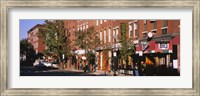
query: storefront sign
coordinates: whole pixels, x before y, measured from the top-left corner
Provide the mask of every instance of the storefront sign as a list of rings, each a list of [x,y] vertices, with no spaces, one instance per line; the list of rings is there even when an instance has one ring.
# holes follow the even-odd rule
[[[158,46],[159,49],[166,50],[169,48],[169,43],[159,43]]]
[[[142,50],[145,50],[147,48],[148,44],[148,42],[141,42],[142,46]]]

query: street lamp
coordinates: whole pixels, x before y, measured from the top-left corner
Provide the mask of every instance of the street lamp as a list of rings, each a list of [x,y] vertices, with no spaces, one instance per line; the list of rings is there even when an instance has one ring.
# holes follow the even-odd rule
[[[116,74],[116,70],[117,64],[116,65],[117,61],[117,57],[116,48],[117,48],[116,43],[117,36],[116,35],[112,37],[114,37],[115,44],[114,47],[114,51],[113,49],[114,53],[113,52],[114,59],[114,67],[113,65],[114,69],[113,67],[114,71],[114,74],[112,75],[117,76]]]

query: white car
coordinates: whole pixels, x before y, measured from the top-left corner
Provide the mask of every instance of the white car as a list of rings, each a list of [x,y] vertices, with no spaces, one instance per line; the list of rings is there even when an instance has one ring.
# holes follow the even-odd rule
[[[33,65],[34,68],[49,68],[53,67],[52,64],[51,62],[50,64],[50,62],[38,59],[36,60],[35,61]]]
[[[47,61],[42,61],[43,64],[47,67],[52,67],[52,63]]]
[[[56,62],[52,63],[52,67],[55,68],[59,69],[60,68],[58,63],[54,63]]]

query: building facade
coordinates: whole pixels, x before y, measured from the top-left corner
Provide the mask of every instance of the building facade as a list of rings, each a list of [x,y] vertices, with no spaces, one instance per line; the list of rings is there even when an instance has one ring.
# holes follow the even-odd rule
[[[96,63],[98,67],[99,70],[112,70],[113,64],[113,57],[117,57],[117,59],[120,55],[120,49],[121,45],[120,43],[121,33],[120,24],[123,23],[127,24],[126,32],[127,42],[131,40],[135,45],[135,50],[136,54],[135,55],[130,57],[129,61],[129,65],[134,65],[135,63],[139,63],[144,62],[147,64],[153,64],[157,66],[166,65],[164,66],[170,67],[168,66],[173,67],[179,70],[180,66],[180,20],[64,20],[66,34],[70,34],[69,37],[72,42],[72,46],[74,50],[81,50],[81,49],[74,45],[75,39],[76,41],[75,33],[76,31],[81,30],[81,31],[86,30],[90,27],[95,27],[95,31],[98,32],[98,36],[100,40],[100,46],[95,49],[96,55]],[[119,67],[123,67],[123,63],[124,61],[118,59],[116,62],[118,63],[116,65],[119,69]],[[105,53],[103,49],[107,49]]]
[[[36,50],[36,55],[38,53],[42,53],[45,49],[45,45],[42,39],[38,37],[39,32],[39,28],[43,26],[44,25],[38,24],[36,25],[29,30],[28,33],[28,42],[32,44],[34,48],[35,52]]]

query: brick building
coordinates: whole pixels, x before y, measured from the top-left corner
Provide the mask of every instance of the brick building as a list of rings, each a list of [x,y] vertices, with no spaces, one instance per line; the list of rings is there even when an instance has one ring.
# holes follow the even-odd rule
[[[32,44],[34,48],[34,49],[36,52],[37,53],[42,53],[45,49],[45,45],[42,40],[42,39],[38,37],[39,29],[39,28],[43,26],[44,25],[38,24],[36,25],[29,30],[28,33],[28,42]]]
[[[74,45],[75,39],[76,41],[75,32],[78,30],[87,30],[89,27],[94,26],[97,33],[101,42],[101,43],[99,47],[94,50],[96,50],[96,54],[98,69],[101,70],[111,70],[113,64],[112,61],[112,57],[121,55],[119,51],[121,46],[120,41],[120,39],[119,39],[121,35],[120,31],[120,24],[125,22],[128,26],[127,27],[126,37],[127,36],[129,40],[132,40],[136,46],[136,55],[130,58],[133,58],[129,60],[129,65],[133,64],[132,62],[136,63],[140,63],[142,61],[146,63],[147,64],[151,64],[171,66],[178,69],[179,71],[180,63],[180,20],[66,20],[64,21],[66,32],[66,34],[70,34],[69,37],[72,42],[72,48],[75,50],[81,50],[81,49]],[[105,46],[108,46],[107,50],[108,49],[106,54],[103,54],[102,51]],[[118,65],[123,64],[123,61],[119,60],[118,59],[117,64]],[[151,38],[147,35],[149,34],[153,36]],[[103,58],[105,57],[109,59],[107,59]]]

